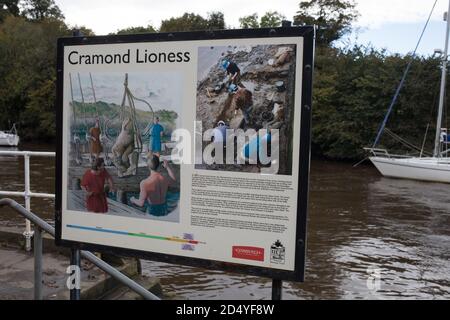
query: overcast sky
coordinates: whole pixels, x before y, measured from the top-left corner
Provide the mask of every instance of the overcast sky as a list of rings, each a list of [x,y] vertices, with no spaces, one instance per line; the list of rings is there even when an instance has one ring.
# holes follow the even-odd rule
[[[269,11],[277,11],[285,15],[290,21],[297,11],[300,0],[248,0],[244,1],[240,0],[166,0],[162,1],[138,0],[54,0],[65,15],[67,24],[73,25],[83,25],[93,29],[96,34],[100,35],[110,33],[126,27],[152,25],[159,28],[161,20],[182,15],[185,12],[193,12],[206,16],[209,11],[220,11],[224,13],[226,25],[230,27],[239,27],[239,18],[257,12],[260,16]],[[428,15],[435,0],[357,0],[357,6],[360,16],[355,25],[358,31],[348,41],[374,45],[379,48],[385,48],[392,52],[406,53],[413,49]],[[429,30],[419,51],[424,54],[432,53],[434,48],[442,47],[445,25],[442,21],[443,12],[447,10],[449,0],[439,0]]]

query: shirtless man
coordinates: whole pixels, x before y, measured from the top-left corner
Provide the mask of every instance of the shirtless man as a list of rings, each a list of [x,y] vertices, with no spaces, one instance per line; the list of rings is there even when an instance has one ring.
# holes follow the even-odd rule
[[[175,182],[176,178],[174,173],[170,167],[168,161],[164,160],[164,166],[168,172],[169,178],[162,175],[158,170],[160,163],[159,157],[153,156],[149,163],[150,174],[148,178],[144,180],[140,183],[140,195],[139,199],[132,197],[129,201],[139,207],[143,207],[147,199],[149,206],[147,212],[152,215],[157,216],[164,216],[168,214],[168,210],[166,200],[166,196],[169,185]]]

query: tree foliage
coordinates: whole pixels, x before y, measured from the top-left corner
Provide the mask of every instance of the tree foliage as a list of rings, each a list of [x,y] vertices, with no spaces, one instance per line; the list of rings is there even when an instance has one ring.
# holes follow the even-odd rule
[[[213,12],[209,13],[207,18],[205,18],[200,15],[192,13],[186,13],[179,17],[175,17],[162,21],[161,26],[159,32],[166,32],[189,31],[212,30],[223,29],[225,28],[224,15],[220,12]]]
[[[363,148],[372,146],[373,142],[402,76],[404,69],[412,56],[388,55],[383,51],[357,46],[344,51],[331,48],[319,48],[316,61],[313,102],[313,149],[315,154],[335,159],[355,159],[363,156]],[[401,93],[387,126],[391,131],[420,147],[427,127],[429,124],[431,133],[434,129],[434,123],[440,74],[439,73],[439,62],[436,58],[414,58],[413,66]],[[399,152],[410,151],[385,134],[381,142],[383,146]],[[428,135],[428,151],[431,147],[432,135]]]
[[[225,29],[225,22],[224,15],[222,12],[216,11],[214,12],[210,12],[208,15],[207,21],[208,29],[213,30],[220,30]]]
[[[19,4],[19,0],[0,0],[0,23],[9,15],[18,16],[20,13]]]
[[[346,34],[350,32],[352,23],[357,19],[358,13],[355,8],[355,4],[354,0],[313,0],[309,1],[302,1],[299,5],[300,9],[294,17],[294,25],[317,25],[318,27],[317,41],[319,45],[323,45],[327,46],[336,40],[340,39]]]
[[[40,21],[51,18],[60,20],[65,19],[59,7],[55,4],[54,0],[23,0],[21,4],[22,8],[22,15],[28,19],[34,21]]]
[[[65,36],[69,34],[67,27],[61,20],[43,20],[39,23],[31,22],[21,17],[8,16],[0,26],[0,128],[6,128],[11,123],[18,123],[23,137],[32,136],[42,139],[54,137],[55,107],[54,109],[56,71],[55,67],[56,53],[56,39],[61,36]]]
[[[239,18],[240,27],[245,29],[250,28],[263,28],[276,27],[280,27],[282,22],[286,17],[276,11],[269,11],[264,14],[260,19],[257,13]]]
[[[129,34],[148,33],[156,33],[157,31],[153,26],[149,25],[147,27],[141,26],[135,27],[131,27],[123,29],[118,30],[115,34],[119,35],[124,34]]]
[[[86,36],[95,36],[95,34],[93,30],[85,26],[79,26],[75,25],[72,29],[72,33],[74,33],[79,32],[81,35]]]
[[[259,28],[259,18],[257,13],[254,13],[254,14],[239,18],[240,26],[240,27],[245,29],[252,28]]]
[[[335,48],[332,43],[350,31],[351,24],[357,17],[353,2],[346,0],[314,0],[300,3],[300,10],[295,18],[295,24],[319,24],[319,28],[314,78],[312,146],[315,155],[336,159],[355,159],[363,156],[363,147],[371,146],[406,66],[412,56],[390,55],[385,52],[368,47],[357,46],[344,49]],[[6,128],[15,121],[19,126],[20,135],[25,138],[40,139],[53,138],[55,134],[55,81],[56,39],[61,36],[71,36],[71,29],[63,21],[61,12],[51,0],[32,1],[4,0],[0,2],[0,128]],[[409,75],[388,124],[391,131],[419,146],[429,124],[429,132],[426,147],[431,150],[440,78],[439,60],[433,57],[416,57]],[[222,12],[212,12],[206,18],[192,13],[164,20],[159,30],[150,25],[119,30],[117,34],[149,32],[165,32],[222,29],[226,27]],[[268,12],[261,18],[256,14],[240,18],[241,28],[278,27],[284,17],[276,12]],[[403,146],[385,134],[381,142],[381,146],[401,151],[407,151]],[[80,26],[84,35],[93,35],[92,30]]]
[[[264,14],[261,18],[260,22],[260,26],[261,28],[272,27],[280,27],[283,20],[285,20],[285,16],[281,14],[276,11],[269,11]]]

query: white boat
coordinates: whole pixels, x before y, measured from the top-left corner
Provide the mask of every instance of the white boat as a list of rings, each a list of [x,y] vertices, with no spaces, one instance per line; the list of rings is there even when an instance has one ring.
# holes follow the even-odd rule
[[[375,156],[369,158],[379,171],[386,177],[410,179],[435,182],[450,183],[450,158],[441,158],[429,157],[425,158],[411,157],[402,157],[388,154],[386,150],[380,149],[371,149],[371,150]]]
[[[0,146],[6,146],[15,147],[19,145],[20,139],[17,133],[17,131],[15,125],[14,125],[12,129],[8,131],[0,131]]]
[[[396,98],[395,97],[381,128],[373,147],[364,149],[373,154],[369,158],[382,175],[388,177],[418,180],[436,182],[450,183],[450,134],[447,133],[447,129],[442,129],[444,104],[446,95],[446,85],[448,64],[449,62],[448,55],[450,28],[450,0],[449,3],[449,8],[445,18],[447,22],[447,27],[445,43],[445,49],[442,55],[442,70],[440,96],[433,156],[431,157],[422,157],[423,151],[423,146],[420,157],[393,155],[386,150],[376,148],[381,134],[385,128],[386,123]],[[396,95],[397,97],[402,85],[401,82]],[[408,68],[404,76],[407,76]]]

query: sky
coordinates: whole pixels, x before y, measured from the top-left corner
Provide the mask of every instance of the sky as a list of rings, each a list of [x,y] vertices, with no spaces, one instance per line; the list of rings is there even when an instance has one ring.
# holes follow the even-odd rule
[[[158,109],[162,109],[174,111],[180,114],[182,107],[181,95],[173,95],[173,92],[182,92],[183,83],[178,73],[165,71],[160,73],[155,72],[149,73],[130,73],[128,80],[133,93],[137,98],[146,100],[153,106],[158,106]],[[120,104],[123,98],[124,92],[124,73],[93,73],[92,78],[95,88],[95,96],[98,101]],[[74,100],[78,101],[82,101],[81,88],[83,92],[83,96],[86,102],[94,102],[94,97],[91,85],[89,74],[80,73],[80,82],[76,76],[72,74]],[[141,102],[136,100],[135,105],[139,110],[149,111],[148,106]],[[80,88],[79,83],[82,83]]]
[[[229,0],[225,1],[221,0],[167,0],[163,1],[137,0],[55,0],[56,4],[61,8],[68,24],[72,26],[83,25],[93,30],[98,35],[107,34],[127,27],[152,25],[158,27],[163,19],[179,16],[186,12],[193,12],[206,17],[208,12],[215,11],[220,11],[224,13],[226,26],[235,28],[239,27],[239,17],[257,13],[261,16],[268,11],[277,11],[283,14],[290,21],[298,10],[300,0]],[[342,46],[354,44],[369,44],[380,49],[384,48],[391,53],[399,53],[404,54],[413,51],[428,16],[435,0],[356,0],[358,11],[360,15],[354,26],[354,32],[338,45]],[[445,24],[443,20],[443,13],[448,9],[448,0],[438,0],[430,25],[418,50],[418,54],[429,55],[437,48],[443,48],[445,35]]]

